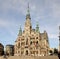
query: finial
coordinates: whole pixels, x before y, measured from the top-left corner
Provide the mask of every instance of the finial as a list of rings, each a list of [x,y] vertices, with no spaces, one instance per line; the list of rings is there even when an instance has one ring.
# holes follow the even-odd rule
[[[27,14],[30,14],[29,9],[29,4],[28,2],[28,7]]]
[[[29,8],[29,2],[28,4],[28,10]]]
[[[37,19],[36,24],[36,26],[39,27],[39,23]]]
[[[26,20],[28,18],[32,19],[30,17],[29,5],[29,2],[28,5],[28,7],[26,16]]]

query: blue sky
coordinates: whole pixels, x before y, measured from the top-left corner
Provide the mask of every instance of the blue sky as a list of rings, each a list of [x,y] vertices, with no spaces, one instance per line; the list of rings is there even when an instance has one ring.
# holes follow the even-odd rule
[[[40,22],[39,23],[40,31],[41,33],[45,31],[43,30],[46,30],[48,34],[50,47],[55,48],[55,47],[58,48],[58,42],[59,44],[58,39],[59,39],[58,36],[59,32],[58,34],[59,30],[58,27],[60,24],[60,0],[0,0],[0,41],[4,46],[8,44],[15,44],[15,41],[17,37],[20,26],[21,24],[22,29],[24,29],[24,25],[26,18],[27,9],[28,3],[29,1],[30,9],[30,13],[31,17],[32,27],[35,28],[36,26],[36,21]]]

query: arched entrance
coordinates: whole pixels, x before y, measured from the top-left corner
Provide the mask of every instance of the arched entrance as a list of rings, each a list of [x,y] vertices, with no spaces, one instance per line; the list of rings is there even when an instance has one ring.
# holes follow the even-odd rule
[[[28,50],[26,50],[26,55],[28,55]]]

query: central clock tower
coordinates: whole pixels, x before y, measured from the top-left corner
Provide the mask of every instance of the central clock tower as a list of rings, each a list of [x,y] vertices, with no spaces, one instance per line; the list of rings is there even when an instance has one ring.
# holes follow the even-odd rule
[[[28,4],[28,8],[26,16],[25,28],[25,33],[26,33],[30,34],[31,32],[32,27],[31,24],[31,20],[30,15],[29,6]]]

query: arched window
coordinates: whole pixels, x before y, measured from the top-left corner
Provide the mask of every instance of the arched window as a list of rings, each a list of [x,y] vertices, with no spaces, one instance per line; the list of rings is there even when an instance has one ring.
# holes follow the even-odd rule
[[[26,40],[26,45],[28,45],[28,37]]]
[[[32,41],[29,43],[32,44]]]
[[[18,44],[18,48],[20,48],[20,41]]]
[[[38,44],[38,41],[35,43]]]
[[[28,50],[26,50],[26,55],[28,55]]]

